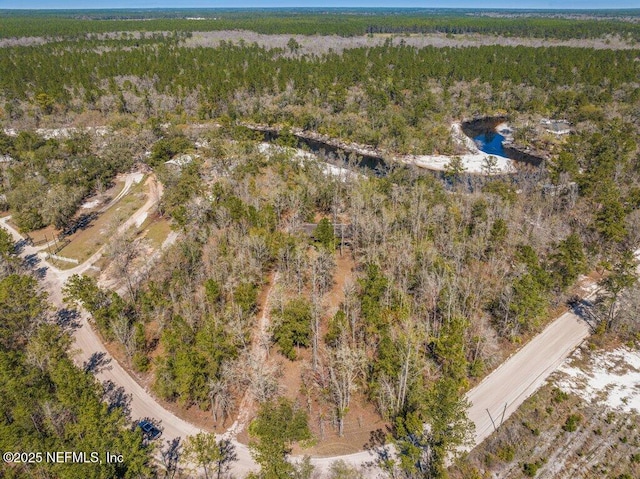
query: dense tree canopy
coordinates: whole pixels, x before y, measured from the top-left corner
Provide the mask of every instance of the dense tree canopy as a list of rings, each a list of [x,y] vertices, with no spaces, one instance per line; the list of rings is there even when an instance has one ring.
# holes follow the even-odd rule
[[[265,479],[304,477],[309,470],[287,462],[292,446],[330,428],[341,437],[362,411],[385,421],[401,457],[383,464],[392,477],[445,477],[446,458],[470,437],[464,394],[470,384],[499,364],[505,352],[537,332],[570,295],[580,277],[597,267],[609,269],[602,282],[602,333],[622,331],[631,342],[638,327],[629,314],[620,314],[620,303],[636,305],[628,290],[635,283],[633,252],[640,243],[638,50],[539,46],[418,47],[398,36],[369,46],[313,51],[297,36],[281,47],[247,42],[200,45],[191,34],[193,29],[248,28],[263,32],[369,34],[404,32],[478,33],[563,38],[599,37],[610,32],[637,37],[637,23],[532,17],[517,24],[506,18],[427,16],[284,14],[276,18],[227,12],[218,20],[153,19],[148,21],[111,21],[101,12],[91,23],[54,15],[50,23],[35,24],[41,18],[10,16],[0,19],[0,37],[32,30],[52,38],[26,47],[8,40],[0,50],[0,156],[0,203],[21,230],[70,225],[87,195],[102,192],[115,176],[134,165],[153,173],[165,189],[153,219],[170,224],[179,235],[175,243],[152,255],[141,234],[124,241],[110,238],[111,261],[125,244],[145,244],[134,260],[151,268],[142,275],[122,274],[129,296],[101,287],[96,277],[71,276],[63,291],[67,304],[86,308],[98,330],[165,401],[209,411],[215,427],[225,428],[242,404],[256,403],[259,412],[249,428],[252,450]],[[75,369],[66,355],[70,338],[47,320],[49,311],[35,279],[21,274],[9,236],[0,232],[0,409],[0,449],[16,448],[21,442],[61,448],[75,446],[127,451],[126,465],[70,473],[61,464],[46,470],[10,469],[13,475],[88,477],[137,477],[152,474],[140,435],[129,429],[124,406],[114,403],[89,373]],[[451,134],[452,121],[508,112],[516,140],[546,151],[544,164],[499,176],[470,175],[460,157],[465,150]],[[378,148],[385,167],[376,171],[360,167],[355,155],[298,152],[300,130],[312,136]],[[190,439],[185,453],[210,473],[225,471],[234,450],[206,434]],[[393,162],[399,154],[447,154],[451,158],[445,173],[433,173]],[[564,118],[571,123],[572,134],[557,137],[540,126],[542,117]],[[81,126],[62,134],[47,126],[105,124],[105,134]],[[337,251],[334,223],[347,225]],[[336,466],[333,477],[357,477],[356,472]],[[253,131],[265,126],[281,130],[277,138]]]

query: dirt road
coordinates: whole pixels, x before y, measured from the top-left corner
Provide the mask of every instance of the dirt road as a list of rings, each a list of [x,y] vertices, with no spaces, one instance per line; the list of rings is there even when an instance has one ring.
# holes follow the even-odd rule
[[[589,334],[588,325],[574,314],[568,311],[550,324],[546,329],[489,375],[467,395],[472,405],[467,413],[476,426],[474,445],[478,444],[493,432],[495,426],[511,415],[546,379],[562,362]],[[97,335],[87,322],[86,312],[81,318],[81,326],[74,331],[77,364],[82,365],[93,358],[102,357],[104,365],[97,374],[99,380],[111,380],[131,395],[131,410],[133,418],[150,417],[160,421],[164,429],[163,440],[187,436],[200,432],[198,428],[184,421],[165,409],[108,354]],[[80,274],[88,269],[100,255],[100,250],[86,262],[72,269],[60,270],[38,258],[39,249],[27,245],[22,248],[22,256],[36,262],[41,261],[36,267],[41,269],[43,288],[48,292],[51,302],[58,307],[63,307],[61,291],[65,281],[73,274]],[[351,464],[359,466],[372,460],[370,454],[364,450],[357,453],[338,457],[316,458],[311,460],[319,471],[326,471],[332,462],[340,458]],[[256,467],[247,447],[236,442],[238,461],[233,469],[240,477]],[[162,190],[150,196],[148,201],[122,227],[131,225],[154,206]],[[8,218],[2,218],[0,225],[10,231],[17,242],[23,239],[18,232],[5,223]]]
[[[101,340],[88,322],[88,315],[84,310],[80,312],[79,325],[74,331],[73,360],[81,367],[91,361],[98,364],[96,368],[96,378],[101,381],[112,381],[116,386],[121,387],[131,398],[130,406],[132,419],[149,417],[160,421],[163,431],[162,441],[196,434],[202,430],[179,418],[156,402],[149,392],[138,383],[127,372],[106,350]],[[83,263],[71,269],[63,270],[56,268],[41,257],[42,250],[24,243],[24,237],[6,222],[11,218],[5,217],[0,220],[0,226],[10,232],[15,241],[22,244],[21,256],[27,260],[41,276],[40,283],[44,291],[48,293],[50,303],[58,309],[65,308],[62,292],[65,281],[74,274],[81,274],[88,270],[100,257],[104,247],[99,250]],[[138,219],[156,205],[162,194],[162,186],[150,177],[148,186],[150,191],[148,201],[117,229],[121,233],[133,225]],[[238,461],[234,471],[243,475],[257,468],[246,445],[235,442]]]
[[[567,312],[558,318],[516,353],[495,370],[466,395],[472,405],[468,411],[468,417],[476,425],[474,446],[479,444],[494,431],[494,423],[496,428],[513,413],[530,396],[542,385],[552,372],[556,370],[564,360],[590,333],[588,324],[571,312]]]
[[[590,333],[588,324],[570,311],[555,320],[543,331],[507,360],[467,394],[471,406],[468,411],[468,417],[475,425],[474,447],[479,444],[494,431],[494,422],[496,427],[514,413],[523,402],[534,393],[568,356]],[[372,460],[372,456],[367,451],[363,451],[341,457],[317,458],[312,461],[318,469],[327,470],[336,458],[355,465],[361,465]]]

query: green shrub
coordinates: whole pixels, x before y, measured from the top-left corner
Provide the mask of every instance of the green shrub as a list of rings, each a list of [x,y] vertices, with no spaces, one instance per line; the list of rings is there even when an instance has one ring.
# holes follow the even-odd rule
[[[538,436],[540,435],[540,431],[539,428],[533,426],[528,422],[526,421],[522,423],[524,427],[526,427],[534,436]]]
[[[150,362],[148,356],[142,352],[135,352],[132,358],[132,362],[133,368],[137,371],[142,372],[146,372],[149,370]]]
[[[566,401],[568,398],[568,393],[565,392],[558,388],[554,388],[553,390],[553,394],[552,401],[555,403],[560,403]]]
[[[582,418],[579,414],[572,414],[567,417],[567,418],[564,425],[562,427],[563,430],[567,432],[572,432],[576,431],[580,422]]]
[[[311,304],[303,298],[298,298],[290,301],[282,310],[274,309],[271,313],[279,319],[273,331],[273,338],[278,345],[282,354],[291,360],[295,360],[297,356],[295,348],[300,346],[305,347],[310,346],[311,332],[312,311]]]
[[[481,359],[476,359],[470,363],[469,370],[469,375],[474,378],[480,378],[483,374],[485,370],[485,362]]]
[[[525,463],[523,466],[523,471],[526,476],[531,477],[535,477],[540,467],[540,465],[537,461],[536,463]]]
[[[505,462],[510,462],[514,460],[515,456],[515,449],[514,447],[510,445],[505,445],[507,446],[500,447],[496,452],[496,456],[500,459]]]

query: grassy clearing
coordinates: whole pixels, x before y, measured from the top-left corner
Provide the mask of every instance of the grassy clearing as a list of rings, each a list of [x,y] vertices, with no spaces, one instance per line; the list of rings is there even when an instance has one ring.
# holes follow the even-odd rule
[[[159,249],[170,233],[171,229],[169,222],[163,218],[151,217],[151,221],[149,221],[148,225],[142,225],[145,230],[144,237],[148,240],[151,247],[155,249]]]
[[[145,203],[147,195],[144,180],[134,186],[123,198],[101,215],[84,230],[80,230],[70,237],[71,243],[61,250],[58,255],[79,260],[81,264],[85,261],[107,242],[117,228]],[[74,267],[74,263],[62,262],[58,261],[56,265],[62,269],[68,269]]]
[[[54,226],[50,225],[38,230],[31,231],[27,234],[32,240],[35,244],[39,244],[44,241],[52,241],[60,232],[60,230],[57,230]],[[10,219],[8,222],[13,228],[18,229],[18,228]]]

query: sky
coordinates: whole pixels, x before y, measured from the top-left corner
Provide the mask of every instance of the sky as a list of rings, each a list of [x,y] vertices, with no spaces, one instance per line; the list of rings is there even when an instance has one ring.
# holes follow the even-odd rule
[[[104,0],[100,1],[92,0],[0,0],[0,9],[6,8],[15,9],[74,9],[97,8],[103,9],[114,8],[186,8],[195,7],[199,8],[290,7],[383,7],[468,8],[573,9],[593,9],[640,8],[640,0],[612,0],[606,2],[602,0],[523,0],[519,1],[507,0],[450,0],[446,1],[394,0],[238,0],[234,1],[226,0]]]

